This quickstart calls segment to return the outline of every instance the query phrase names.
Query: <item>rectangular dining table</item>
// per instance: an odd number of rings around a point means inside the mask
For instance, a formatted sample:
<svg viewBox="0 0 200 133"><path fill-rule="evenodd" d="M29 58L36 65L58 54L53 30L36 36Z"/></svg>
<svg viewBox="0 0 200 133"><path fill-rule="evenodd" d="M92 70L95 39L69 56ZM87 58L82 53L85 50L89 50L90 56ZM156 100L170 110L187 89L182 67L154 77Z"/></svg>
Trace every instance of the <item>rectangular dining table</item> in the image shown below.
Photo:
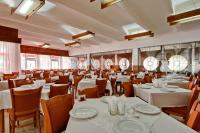
<svg viewBox="0 0 200 133"><path fill-rule="evenodd" d="M185 89L179 87L177 88L173 88L174 90L174 92L163 91L165 90L163 89L168 89L167 87L165 88L157 88L153 86L147 89L148 88L143 89L145 88L140 87L140 85L133 84L134 92L135 96L136 96L149 103L158 107L174 107L183 106L187 106L188 102L188 99L191 92L191 90ZM171 87L170 89L172 89Z"/></svg>
<svg viewBox="0 0 200 133"><path fill-rule="evenodd" d="M126 119L130 120L132 119L141 122L149 129L151 133L197 133L197 132L178 121L162 112L158 114L154 115L150 115L137 112L138 116L137 118L130 115L124 114L126 115L120 115L112 116L108 111L108 104L107 104L103 102L99 99L86 99L88 100L82 102L76 101L74 106L73 109L75 109L79 107L90 107L95 109L99 112L98 113L95 117L88 119L80 119L74 118L70 116L70 117L65 133L117 133L112 130L115 128L114 123L119 120L126 120ZM125 102L126 108L126 110L132 108L137 105L140 104L149 104L136 97L131 97L133 98L126 98Z"/></svg>

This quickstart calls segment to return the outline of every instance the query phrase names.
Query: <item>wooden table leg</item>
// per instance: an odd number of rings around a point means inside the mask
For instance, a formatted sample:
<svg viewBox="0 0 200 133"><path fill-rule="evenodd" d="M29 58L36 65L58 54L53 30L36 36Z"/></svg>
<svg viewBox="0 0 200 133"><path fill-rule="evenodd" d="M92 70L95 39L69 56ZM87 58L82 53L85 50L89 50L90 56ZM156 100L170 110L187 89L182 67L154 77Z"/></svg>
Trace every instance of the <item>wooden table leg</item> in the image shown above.
<svg viewBox="0 0 200 133"><path fill-rule="evenodd" d="M0 133L4 133L4 110L2 110L4 109L0 110Z"/></svg>

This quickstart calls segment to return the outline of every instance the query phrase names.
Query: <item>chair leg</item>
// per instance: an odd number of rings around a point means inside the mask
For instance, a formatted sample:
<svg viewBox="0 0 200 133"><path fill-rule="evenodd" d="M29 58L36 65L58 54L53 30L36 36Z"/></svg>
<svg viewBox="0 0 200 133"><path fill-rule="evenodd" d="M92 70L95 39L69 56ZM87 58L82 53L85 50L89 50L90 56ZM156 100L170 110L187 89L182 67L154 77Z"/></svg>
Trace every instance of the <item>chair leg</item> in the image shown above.
<svg viewBox="0 0 200 133"><path fill-rule="evenodd" d="M15 133L15 121L14 120L10 120L9 125L10 133Z"/></svg>
<svg viewBox="0 0 200 133"><path fill-rule="evenodd" d="M36 114L36 124L38 129L38 133L41 133L40 118L40 115L39 110Z"/></svg>

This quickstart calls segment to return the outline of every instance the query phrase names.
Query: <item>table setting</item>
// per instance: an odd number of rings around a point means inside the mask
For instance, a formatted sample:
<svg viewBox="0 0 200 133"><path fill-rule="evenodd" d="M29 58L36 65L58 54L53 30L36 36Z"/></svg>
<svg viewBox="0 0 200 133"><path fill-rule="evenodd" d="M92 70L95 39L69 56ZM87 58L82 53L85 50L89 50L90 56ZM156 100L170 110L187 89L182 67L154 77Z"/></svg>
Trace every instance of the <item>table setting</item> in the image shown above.
<svg viewBox="0 0 200 133"><path fill-rule="evenodd" d="M96 99L87 99L81 102L76 100L73 108L70 112L70 117L68 125L66 129L66 133L80 133L84 132L91 133L145 133L168 133L168 130L165 129L165 125L159 125L160 122L164 123L171 124L172 132L177 133L182 133L183 130L189 133L194 133L196 132L175 120L170 118L166 119L165 117L169 117L160 110L159 108L149 104L136 97L131 98L127 98L124 96L119 97L111 96L105 96L107 97ZM106 101L102 101L103 98ZM80 128L74 128L78 126Z"/></svg>

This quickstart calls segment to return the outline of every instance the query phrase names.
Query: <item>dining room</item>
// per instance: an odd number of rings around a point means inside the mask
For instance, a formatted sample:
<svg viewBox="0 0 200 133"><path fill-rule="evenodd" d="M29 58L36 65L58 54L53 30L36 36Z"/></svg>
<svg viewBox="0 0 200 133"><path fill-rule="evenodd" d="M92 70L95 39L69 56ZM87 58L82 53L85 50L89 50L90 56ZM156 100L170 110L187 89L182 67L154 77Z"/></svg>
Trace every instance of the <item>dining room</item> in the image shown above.
<svg viewBox="0 0 200 133"><path fill-rule="evenodd" d="M200 20L200 0L155 0L151 1L141 0L139 1L129 0L11 0L0 0L0 133L122 133L200 133L200 127Z"/></svg>

